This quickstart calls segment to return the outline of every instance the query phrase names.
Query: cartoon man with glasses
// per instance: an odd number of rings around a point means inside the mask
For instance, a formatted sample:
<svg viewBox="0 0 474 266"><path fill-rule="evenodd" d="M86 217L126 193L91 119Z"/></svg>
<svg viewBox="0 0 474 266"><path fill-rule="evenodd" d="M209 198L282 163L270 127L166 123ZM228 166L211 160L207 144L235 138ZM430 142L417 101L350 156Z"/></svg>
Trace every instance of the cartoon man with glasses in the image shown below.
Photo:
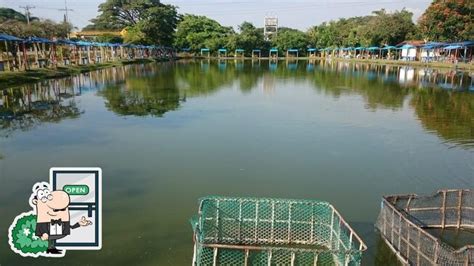
<svg viewBox="0 0 474 266"><path fill-rule="evenodd" d="M70 199L68 194L61 190L51 191L50 187L48 183L43 182L35 184L31 200L31 203L35 206L37 218L36 229L35 235L48 242L48 247L46 252L50 254L62 254L60 250L56 249L55 245L57 240L65 237L70 234L70 230L85 226L92 225L92 222L88 220L83 216L81 220L71 226L69 210Z"/></svg>

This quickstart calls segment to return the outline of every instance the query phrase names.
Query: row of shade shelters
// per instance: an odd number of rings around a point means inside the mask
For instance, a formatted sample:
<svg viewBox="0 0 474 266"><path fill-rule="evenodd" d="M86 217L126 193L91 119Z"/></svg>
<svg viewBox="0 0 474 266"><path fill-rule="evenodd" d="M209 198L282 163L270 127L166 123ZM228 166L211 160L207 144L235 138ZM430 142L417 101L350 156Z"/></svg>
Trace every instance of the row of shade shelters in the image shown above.
<svg viewBox="0 0 474 266"><path fill-rule="evenodd" d="M174 57L175 53L174 49L170 47L151 45L141 45L125 43L91 42L82 40L76 41L65 39L52 40L44 38L35 37L19 38L15 36L0 33L0 71L26 69L37 67L43 67L72 64L83 65L118 60L128 60L150 58Z"/></svg>
<svg viewBox="0 0 474 266"><path fill-rule="evenodd" d="M432 42L420 44L411 44L408 42L400 44L396 46L388 45L381 47L376 46L366 47L341 47L309 48L306 49L306 55L310 57L316 56L327 57L333 56L340 57L377 58L393 59L416 60L430 61L440 59L451 59L456 58L465 61L471 61L472 57L472 52L474 45L474 41L463 41L465 42L450 43ZM298 57L302 50L292 48L285 51L287 57L292 56ZM278 57L280 51L276 48L272 48L268 50L268 57ZM228 49L221 48L217 50L217 57L228 57ZM234 57L244 57L246 50L238 48L234 52ZM210 56L212 50L208 48L202 48L200 51L201 56ZM261 57L262 53L262 49L253 49L251 52L252 57ZM183 52L190 52L191 48L182 49Z"/></svg>

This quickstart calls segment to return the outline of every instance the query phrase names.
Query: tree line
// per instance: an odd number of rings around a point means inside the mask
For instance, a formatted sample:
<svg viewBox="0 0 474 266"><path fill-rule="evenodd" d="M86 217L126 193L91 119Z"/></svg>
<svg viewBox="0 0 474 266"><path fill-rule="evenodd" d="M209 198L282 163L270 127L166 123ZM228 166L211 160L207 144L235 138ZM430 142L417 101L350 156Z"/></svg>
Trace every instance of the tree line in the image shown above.
<svg viewBox="0 0 474 266"><path fill-rule="evenodd" d="M140 44L154 44L186 48L196 51L202 48L208 48L214 50L221 48L226 48L231 51L237 48L244 49L248 52L254 49L267 49L273 46L283 51L290 48L304 50L309 47L345 47L394 45L406 40L421 39L428 41L443 41L450 42L474 39L474 33L473 12L474 6L470 0L434 0L415 24L413 20L413 13L405 9L389 12L383 9L375 11L370 15L332 20L310 28L306 31L284 27L280 27L277 36L270 41L264 41L263 30L248 22L244 22L236 29L224 26L211 18L189 14L179 14L177 6L165 4L158 0L107 0L98 7L99 15L90 21L93 22L82 30L112 30L124 32L123 40L111 39L106 36L99 40ZM8 33L34 34L39 37L50 35L64 36L64 32L50 27L40 27L33 31L23 30L7 25L9 20L0 12L0 22L3 29ZM70 25L59 23L58 28L65 27L65 31L70 30ZM44 24L50 21L39 21ZM21 19L16 23L21 25ZM37 22L33 21L32 26Z"/></svg>

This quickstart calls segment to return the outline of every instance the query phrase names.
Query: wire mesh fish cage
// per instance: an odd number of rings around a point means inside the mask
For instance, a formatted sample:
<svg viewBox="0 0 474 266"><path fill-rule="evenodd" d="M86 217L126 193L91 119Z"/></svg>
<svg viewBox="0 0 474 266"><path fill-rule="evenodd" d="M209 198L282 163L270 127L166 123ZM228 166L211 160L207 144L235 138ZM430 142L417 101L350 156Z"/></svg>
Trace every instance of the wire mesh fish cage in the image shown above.
<svg viewBox="0 0 474 266"><path fill-rule="evenodd" d="M360 265L362 254L367 248L361 239L331 204L322 201L262 198L223 197L213 196L200 199L198 215L191 220L194 231L194 248L193 265Z"/></svg>
<svg viewBox="0 0 474 266"><path fill-rule="evenodd" d="M456 189L452 190L441 190L432 195L426 196L419 196L415 194L385 196L382 200L381 210L375 226L389 247L397 256L400 262L405 265L474 265L474 244L469 244L455 248L429 232L430 229L453 229L470 231L474 229L474 193L468 189Z"/></svg>

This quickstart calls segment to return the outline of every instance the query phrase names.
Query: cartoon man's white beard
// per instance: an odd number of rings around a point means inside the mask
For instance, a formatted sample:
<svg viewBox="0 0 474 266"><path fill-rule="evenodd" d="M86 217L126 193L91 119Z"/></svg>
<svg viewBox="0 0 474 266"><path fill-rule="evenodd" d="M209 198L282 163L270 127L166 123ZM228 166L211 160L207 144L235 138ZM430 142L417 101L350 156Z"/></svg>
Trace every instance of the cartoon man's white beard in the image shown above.
<svg viewBox="0 0 474 266"><path fill-rule="evenodd" d="M63 228L62 224L59 224L55 223L57 224L50 224L50 235L62 235L62 232Z"/></svg>

